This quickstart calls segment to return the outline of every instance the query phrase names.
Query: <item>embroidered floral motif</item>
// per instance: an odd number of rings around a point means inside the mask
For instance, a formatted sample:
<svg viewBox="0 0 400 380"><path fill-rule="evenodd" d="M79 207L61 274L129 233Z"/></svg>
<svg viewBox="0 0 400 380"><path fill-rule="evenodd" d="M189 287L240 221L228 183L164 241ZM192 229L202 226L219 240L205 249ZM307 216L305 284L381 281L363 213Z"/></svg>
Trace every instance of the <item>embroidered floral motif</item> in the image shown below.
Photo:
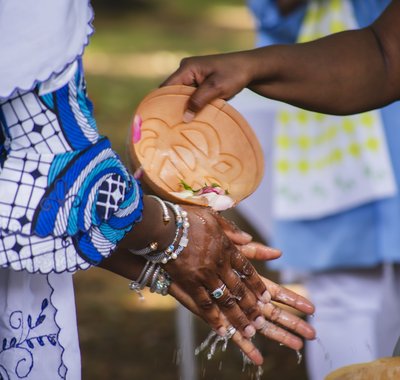
<svg viewBox="0 0 400 380"><path fill-rule="evenodd" d="M54 347L58 345L58 332L54 332L45 334L41 334L37 331L46 319L45 311L49 304L48 298L44 298L40 307L40 312L35 318L31 314L24 316L23 312L18 310L11 313L9 319L9 327L15 334L11 337L0 337L0 376L0 380L10 379L10 374L11 368L6 368L1 363L12 362L13 367L12 371L16 374L18 378L26 378L31 372L34 366L34 353L38 348L49 345ZM11 361L8 359L11 355L17 358Z"/></svg>

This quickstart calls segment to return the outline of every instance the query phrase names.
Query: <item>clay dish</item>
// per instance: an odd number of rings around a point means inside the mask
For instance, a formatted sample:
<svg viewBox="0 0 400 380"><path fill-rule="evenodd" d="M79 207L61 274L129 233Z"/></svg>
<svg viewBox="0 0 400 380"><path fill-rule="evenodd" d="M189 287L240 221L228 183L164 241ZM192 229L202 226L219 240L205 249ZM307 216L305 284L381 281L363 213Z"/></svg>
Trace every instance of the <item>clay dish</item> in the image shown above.
<svg viewBox="0 0 400 380"><path fill-rule="evenodd" d="M169 193L182 191L181 178L194 189L201 188L204 184L219 183L237 203L255 191L261 181L264 171L263 152L255 134L244 118L224 100L218 99L209 104L189 123L183 123L183 115L187 101L195 88L186 86L168 86L155 90L145 97L136 110L136 114L142 118L141 139L134 145L132 131L128 141L130 159L133 168L143 167L144 172L142 180L154 193L167 200L183 203L182 199L178 198ZM186 200L186 203L198 203L193 201Z"/></svg>
<svg viewBox="0 0 400 380"><path fill-rule="evenodd" d="M338 369L328 374L325 380L387 380L400 379L400 357L386 357L370 362L350 365Z"/></svg>

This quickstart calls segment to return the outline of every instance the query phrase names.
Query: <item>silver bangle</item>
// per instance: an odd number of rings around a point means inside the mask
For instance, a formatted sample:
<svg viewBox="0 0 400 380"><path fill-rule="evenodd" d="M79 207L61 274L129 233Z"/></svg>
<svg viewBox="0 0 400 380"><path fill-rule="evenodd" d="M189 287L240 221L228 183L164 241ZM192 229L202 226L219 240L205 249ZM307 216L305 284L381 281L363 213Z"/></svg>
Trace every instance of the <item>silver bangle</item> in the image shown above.
<svg viewBox="0 0 400 380"><path fill-rule="evenodd" d="M165 203L162 199L155 195L149 195L148 197L155 199L158 202L162 209L163 216L163 220L164 224L168 224L170 220L171 219L169 214L168 209Z"/></svg>
<svg viewBox="0 0 400 380"><path fill-rule="evenodd" d="M133 249L129 249L130 252L134 254L139 256L143 256L152 252L156 251L158 247L158 242L151 242L147 247L137 250Z"/></svg>
<svg viewBox="0 0 400 380"><path fill-rule="evenodd" d="M163 295L167 295L169 287L172 281L170 277L166 271L158 264L148 261L147 261L140 274L137 280L132 281L129 285L129 288L137 293L143 301L144 297L141 291L144 289L148 282L151 276L150 289L151 292Z"/></svg>

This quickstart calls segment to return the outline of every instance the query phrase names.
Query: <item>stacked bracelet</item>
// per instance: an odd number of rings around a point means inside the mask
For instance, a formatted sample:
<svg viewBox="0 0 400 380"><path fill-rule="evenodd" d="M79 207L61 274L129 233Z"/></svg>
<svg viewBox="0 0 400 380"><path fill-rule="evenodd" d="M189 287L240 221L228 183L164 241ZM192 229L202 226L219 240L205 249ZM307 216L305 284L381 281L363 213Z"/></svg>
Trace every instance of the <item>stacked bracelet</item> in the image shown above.
<svg viewBox="0 0 400 380"><path fill-rule="evenodd" d="M157 252L158 242L151 242L147 247L137 250L130 249L130 252L145 257L147 261L138 279L131 282L129 287L137 293L142 300L144 298L141 292L149 283L150 291L163 295L167 295L169 287L171 283L171 279L167 272L159 264L165 264L171 259L176 260L188 243L188 233L190 225L188 219L187 212L177 205L163 200L155 196L150 196L158 201L163 211L163 219L164 223L168 223L170 219L168 208L172 209L175 216L175 222L176 228L173 240L166 249Z"/></svg>
<svg viewBox="0 0 400 380"><path fill-rule="evenodd" d="M147 261L140 275L137 280L133 281L129 284L129 288L137 293L142 300L145 298L141 292L147 284L151 277L150 288L150 292L155 292L162 295L168 295L168 289L171 283L171 279L167 272L158 264Z"/></svg>
<svg viewBox="0 0 400 380"><path fill-rule="evenodd" d="M174 259L174 261L188 244L188 233L190 225L187 216L187 212L177 205L170 202L166 202L167 206L169 206L173 211L175 215L176 225L176 231L172 243L164 250L160 252L150 253L144 255L149 261L157 263L161 263L166 264L169 260Z"/></svg>

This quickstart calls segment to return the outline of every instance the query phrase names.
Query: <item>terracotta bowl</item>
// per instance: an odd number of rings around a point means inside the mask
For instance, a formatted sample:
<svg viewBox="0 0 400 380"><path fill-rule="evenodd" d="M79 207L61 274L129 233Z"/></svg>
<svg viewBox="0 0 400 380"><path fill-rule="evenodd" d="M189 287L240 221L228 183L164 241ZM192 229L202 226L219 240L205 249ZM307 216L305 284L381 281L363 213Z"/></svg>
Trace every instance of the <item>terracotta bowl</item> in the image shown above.
<svg viewBox="0 0 400 380"><path fill-rule="evenodd" d="M183 122L183 115L187 101L195 88L186 86L168 86L157 89L144 98L134 114L142 119L141 138L138 142L133 143L133 128L128 141L130 158L133 169L142 167L144 171L142 180L154 193L167 200L182 203L182 199L176 197L170 193L183 190L179 180L183 180L194 189L201 188L205 184L218 183L223 189L227 190L236 203L253 193L261 181L264 171L263 152L255 134L244 118L224 100L218 99L209 104L189 123ZM186 203L198 203L198 201L186 200Z"/></svg>
<svg viewBox="0 0 400 380"><path fill-rule="evenodd" d="M351 365L344 367L338 369L328 375L324 380L389 380L400 379L400 357L389 357L380 359L371 362Z"/></svg>

